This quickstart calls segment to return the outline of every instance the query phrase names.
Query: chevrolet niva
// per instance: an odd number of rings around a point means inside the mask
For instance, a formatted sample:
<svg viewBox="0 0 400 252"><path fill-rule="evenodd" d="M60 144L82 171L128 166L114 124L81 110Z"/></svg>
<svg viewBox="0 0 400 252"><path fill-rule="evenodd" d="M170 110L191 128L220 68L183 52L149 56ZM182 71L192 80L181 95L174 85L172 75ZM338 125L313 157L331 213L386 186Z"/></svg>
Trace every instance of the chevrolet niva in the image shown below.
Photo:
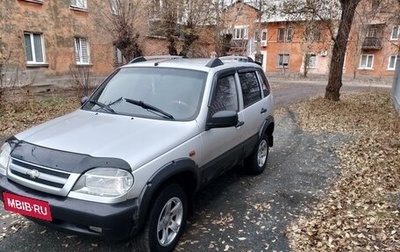
<svg viewBox="0 0 400 252"><path fill-rule="evenodd" d="M82 100L82 105L78 110L29 129L10 138L2 145L0 153L0 196L6 210L18 213L37 223L81 234L87 234L109 239L134 239L133 246L139 251L171 251L176 245L184 229L194 194L202 187L232 167L244 161L244 168L255 174L261 174L266 167L269 150L273 143L274 119L273 115L274 107L272 94L266 77L261 67L248 57L224 57L209 59L191 59L172 57L140 57L117 69L100 84L90 97Z"/></svg>

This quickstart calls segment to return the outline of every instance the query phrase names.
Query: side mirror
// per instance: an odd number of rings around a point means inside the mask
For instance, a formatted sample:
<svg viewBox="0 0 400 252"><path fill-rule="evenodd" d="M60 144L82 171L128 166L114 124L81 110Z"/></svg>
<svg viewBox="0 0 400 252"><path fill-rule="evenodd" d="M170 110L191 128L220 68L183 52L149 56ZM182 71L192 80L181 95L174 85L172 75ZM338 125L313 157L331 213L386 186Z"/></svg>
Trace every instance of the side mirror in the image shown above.
<svg viewBox="0 0 400 252"><path fill-rule="evenodd" d="M212 128L219 128L232 127L237 125L238 123L238 115L236 111L220 111L216 113L207 121L206 126L206 130L208 130Z"/></svg>
<svg viewBox="0 0 400 252"><path fill-rule="evenodd" d="M81 106L83 106L89 99L89 97L87 96L85 96L81 98L80 103L81 101Z"/></svg>

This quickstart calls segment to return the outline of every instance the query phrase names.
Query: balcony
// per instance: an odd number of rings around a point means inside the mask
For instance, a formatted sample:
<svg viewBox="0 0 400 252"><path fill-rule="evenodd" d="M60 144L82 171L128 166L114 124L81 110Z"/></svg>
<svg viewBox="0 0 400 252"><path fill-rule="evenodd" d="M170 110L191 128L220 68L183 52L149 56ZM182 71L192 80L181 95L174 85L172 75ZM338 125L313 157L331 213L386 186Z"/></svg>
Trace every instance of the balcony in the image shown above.
<svg viewBox="0 0 400 252"><path fill-rule="evenodd" d="M362 47L362 49L367 50L381 50L382 48L382 39L377 37L366 37L363 42Z"/></svg>

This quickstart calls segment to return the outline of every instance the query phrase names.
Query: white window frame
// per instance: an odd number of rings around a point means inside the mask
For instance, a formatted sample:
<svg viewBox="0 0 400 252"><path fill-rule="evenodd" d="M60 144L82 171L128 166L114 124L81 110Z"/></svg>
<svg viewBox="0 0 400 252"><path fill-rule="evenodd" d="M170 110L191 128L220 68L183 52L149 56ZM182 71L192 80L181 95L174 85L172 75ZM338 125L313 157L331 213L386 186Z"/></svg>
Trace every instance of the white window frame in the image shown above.
<svg viewBox="0 0 400 252"><path fill-rule="evenodd" d="M163 1L161 0L151 0L151 4L150 11L149 16L150 14L150 20L160 20L161 15L161 11L163 8Z"/></svg>
<svg viewBox="0 0 400 252"><path fill-rule="evenodd" d="M368 27L367 30L366 37L370 38L373 37L371 38L375 38L377 37L378 29L375 27Z"/></svg>
<svg viewBox="0 0 400 252"><path fill-rule="evenodd" d="M115 15L119 15L120 13L119 14L120 10L120 5L119 7L120 2L117 0L109 0L110 8L111 13Z"/></svg>
<svg viewBox="0 0 400 252"><path fill-rule="evenodd" d="M267 44L267 38L268 34L267 29L263 29L261 32L260 41L261 39L261 44L262 46L266 46Z"/></svg>
<svg viewBox="0 0 400 252"><path fill-rule="evenodd" d="M80 37L76 37L74 38L75 50L75 54L76 64L79 65L89 65L91 64L90 55L90 48L89 43L87 38ZM84 55L85 51L82 49L85 48L81 45L84 43L86 43L86 55ZM84 59L86 58L87 60Z"/></svg>
<svg viewBox="0 0 400 252"><path fill-rule="evenodd" d="M281 27L282 28L278 28L277 41L280 42L285 42L286 33L286 29Z"/></svg>
<svg viewBox="0 0 400 252"><path fill-rule="evenodd" d="M71 0L71 6L75 8L82 9L87 9L87 0Z"/></svg>
<svg viewBox="0 0 400 252"><path fill-rule="evenodd" d="M45 51L43 34L38 33L24 32L24 43L25 41L25 36L29 35L30 45L28 45L25 42L25 52L26 56L27 64L42 64L46 63L45 58ZM35 45L34 36L40 36L40 48L36 48ZM32 60L28 60L27 50L26 52L26 50L28 46L30 46L30 48L32 56ZM37 58L36 51L40 50L42 55L42 61L39 61Z"/></svg>
<svg viewBox="0 0 400 252"><path fill-rule="evenodd" d="M397 60L398 61L400 57L397 55L391 55L390 57L389 55L388 66L387 70L395 70L397 64Z"/></svg>
<svg viewBox="0 0 400 252"><path fill-rule="evenodd" d="M248 39L248 27L247 25L245 26L236 26L233 28L232 35L232 39L235 40L241 40Z"/></svg>
<svg viewBox="0 0 400 252"><path fill-rule="evenodd" d="M115 57L115 64L119 66L119 65L123 65L125 61L124 57L123 56L121 51L116 47L114 47Z"/></svg>
<svg viewBox="0 0 400 252"><path fill-rule="evenodd" d="M291 54L285 53L279 53L278 56L277 67L280 68L287 68L289 67L290 55ZM282 62L282 64L279 63Z"/></svg>
<svg viewBox="0 0 400 252"><path fill-rule="evenodd" d="M317 65L317 54L313 53L310 53L309 55L309 59L308 63L307 68L311 69L315 69Z"/></svg>
<svg viewBox="0 0 400 252"><path fill-rule="evenodd" d="M372 54L361 54L360 60L359 69L369 69L369 70L373 69L374 61L374 55ZM364 62L364 58L365 60L365 65Z"/></svg>
<svg viewBox="0 0 400 252"><path fill-rule="evenodd" d="M293 39L293 28L290 27L286 29L286 35L285 39L287 42L291 42Z"/></svg>
<svg viewBox="0 0 400 252"><path fill-rule="evenodd" d="M277 33L277 41L280 42L291 42L293 39L293 28L291 27L279 27Z"/></svg>
<svg viewBox="0 0 400 252"><path fill-rule="evenodd" d="M393 26L391 34L391 36L390 40L398 40L400 36L400 26L398 25L394 25L396 26Z"/></svg>

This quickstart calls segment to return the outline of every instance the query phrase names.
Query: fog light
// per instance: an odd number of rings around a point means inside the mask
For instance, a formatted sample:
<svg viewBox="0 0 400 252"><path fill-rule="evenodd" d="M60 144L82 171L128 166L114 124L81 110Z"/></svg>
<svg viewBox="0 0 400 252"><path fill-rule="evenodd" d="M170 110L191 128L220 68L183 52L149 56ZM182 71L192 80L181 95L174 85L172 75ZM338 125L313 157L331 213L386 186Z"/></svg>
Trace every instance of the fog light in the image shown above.
<svg viewBox="0 0 400 252"><path fill-rule="evenodd" d="M89 229L98 233L102 233L102 228L100 227L89 226Z"/></svg>

